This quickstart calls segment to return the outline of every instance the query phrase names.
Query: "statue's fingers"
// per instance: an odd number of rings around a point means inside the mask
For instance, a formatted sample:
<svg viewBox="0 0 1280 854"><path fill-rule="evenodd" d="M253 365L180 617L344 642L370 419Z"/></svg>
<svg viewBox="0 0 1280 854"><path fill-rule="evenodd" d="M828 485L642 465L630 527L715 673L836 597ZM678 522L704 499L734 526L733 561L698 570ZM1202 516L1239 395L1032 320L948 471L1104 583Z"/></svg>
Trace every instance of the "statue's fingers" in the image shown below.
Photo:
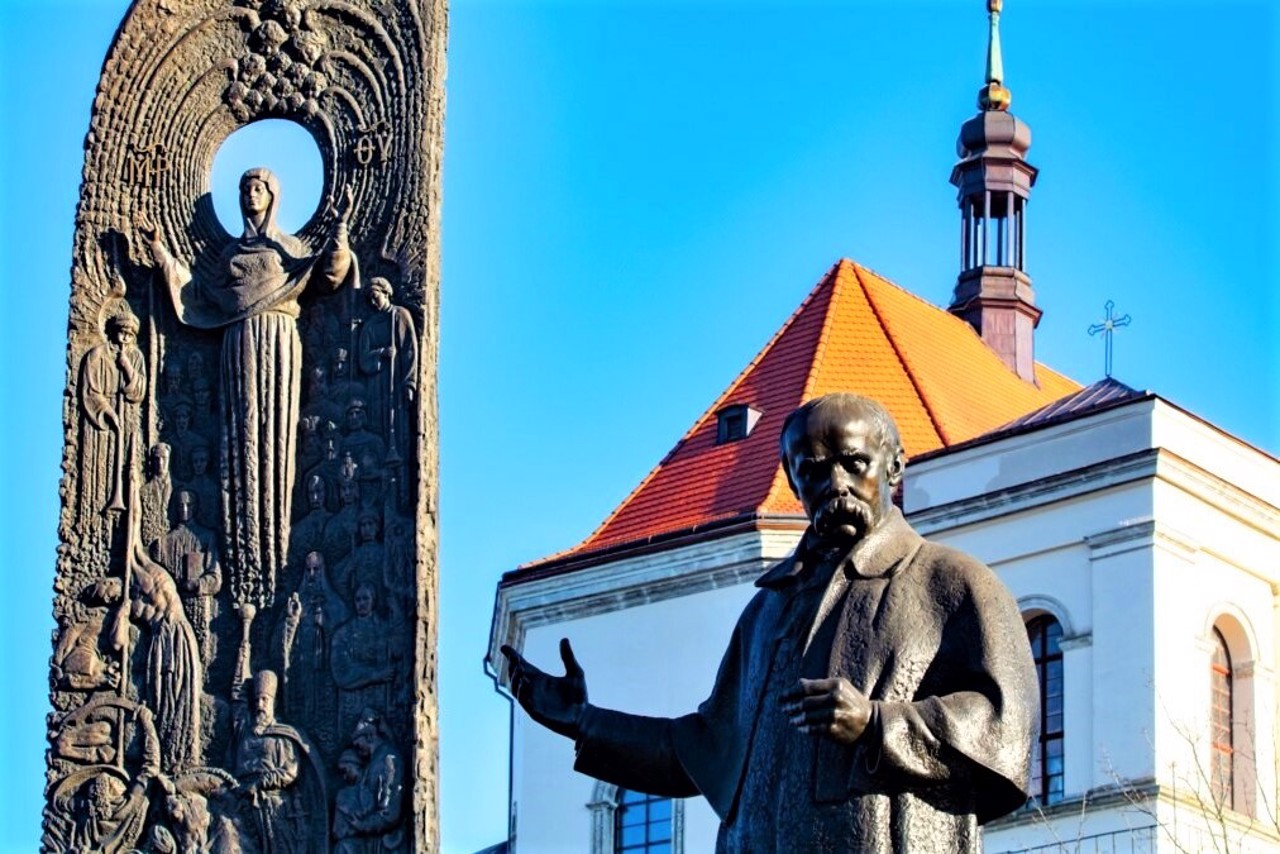
<svg viewBox="0 0 1280 854"><path fill-rule="evenodd" d="M798 684L798 688L800 693L805 696L832 693L838 689L841 680L835 678L819 679L807 679L801 678Z"/></svg>
<svg viewBox="0 0 1280 854"><path fill-rule="evenodd" d="M560 642L560 653L566 672L566 676L576 678L584 678L584 672L573 652L570 642L568 638L562 638Z"/></svg>

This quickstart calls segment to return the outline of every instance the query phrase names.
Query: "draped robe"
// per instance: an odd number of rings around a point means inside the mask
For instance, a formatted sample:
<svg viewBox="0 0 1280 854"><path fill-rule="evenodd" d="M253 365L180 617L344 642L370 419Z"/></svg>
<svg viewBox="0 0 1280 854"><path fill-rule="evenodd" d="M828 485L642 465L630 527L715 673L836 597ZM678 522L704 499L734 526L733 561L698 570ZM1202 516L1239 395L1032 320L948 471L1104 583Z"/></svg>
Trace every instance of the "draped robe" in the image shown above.
<svg viewBox="0 0 1280 854"><path fill-rule="evenodd" d="M254 177L267 183L272 198L262 227L255 227L246 214L245 233L222 250L213 279L192 278L188 269L167 254L158 260L179 318L184 324L201 329L223 328L220 371L221 442L221 530L232 601L263 607L274 603L277 576L287 559L294 482L302 361L301 341L298 330L299 298L309 286L332 291L357 275L355 260L345 242L328 241L318 254L310 254L301 239L282 233L274 222L279 203L279 183L269 171L260 169L247 171L241 182Z"/></svg>

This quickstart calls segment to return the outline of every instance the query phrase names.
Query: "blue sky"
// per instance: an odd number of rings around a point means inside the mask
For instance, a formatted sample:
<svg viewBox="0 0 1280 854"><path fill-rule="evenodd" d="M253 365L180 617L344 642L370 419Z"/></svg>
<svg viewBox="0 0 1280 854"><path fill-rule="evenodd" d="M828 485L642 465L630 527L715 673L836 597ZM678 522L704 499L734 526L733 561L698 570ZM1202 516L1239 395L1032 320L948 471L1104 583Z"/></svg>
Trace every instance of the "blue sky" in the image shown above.
<svg viewBox="0 0 1280 854"><path fill-rule="evenodd" d="M504 837L508 710L481 671L496 581L503 570L577 543L635 485L777 328L833 262L849 256L935 303L947 304L957 271L958 215L949 178L958 126L974 112L986 47L982 0L923 2L453 2L451 22L446 143L441 362L441 704L443 851L467 854ZM1280 12L1266 1L1009 0L1002 27L1012 108L1035 132L1029 159L1042 170L1029 208L1028 263L1044 314L1037 336L1037 357L1084 383L1102 376L1102 346L1085 332L1109 298L1134 321L1116 337L1116 378L1156 392L1271 453L1280 453L1280 308L1277 125ZM9 324L0 346L5 409L0 477L7 486L1 560L8 611L0 676L14 700L0 705L7 786L0 822L0 852L35 851L39 832L51 581L54 560L71 236L85 134L98 71L126 4L112 0L5 0L0 9L0 262ZM240 158L259 159L252 142L214 172L215 196L231 188ZM307 159L291 149L274 155L300 168L285 192L306 199Z"/></svg>

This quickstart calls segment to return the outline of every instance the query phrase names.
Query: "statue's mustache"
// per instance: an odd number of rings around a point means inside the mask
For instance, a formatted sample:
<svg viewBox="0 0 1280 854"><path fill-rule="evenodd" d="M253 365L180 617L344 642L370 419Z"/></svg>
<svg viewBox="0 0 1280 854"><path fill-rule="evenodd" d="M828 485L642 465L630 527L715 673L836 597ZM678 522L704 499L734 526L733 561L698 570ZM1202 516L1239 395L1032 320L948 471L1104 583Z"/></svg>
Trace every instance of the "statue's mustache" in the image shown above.
<svg viewBox="0 0 1280 854"><path fill-rule="evenodd" d="M837 527L846 524L853 524L860 533L864 533L869 528L873 510L869 504L851 495L837 495L829 498L815 510L813 521L814 528L820 534L825 534Z"/></svg>

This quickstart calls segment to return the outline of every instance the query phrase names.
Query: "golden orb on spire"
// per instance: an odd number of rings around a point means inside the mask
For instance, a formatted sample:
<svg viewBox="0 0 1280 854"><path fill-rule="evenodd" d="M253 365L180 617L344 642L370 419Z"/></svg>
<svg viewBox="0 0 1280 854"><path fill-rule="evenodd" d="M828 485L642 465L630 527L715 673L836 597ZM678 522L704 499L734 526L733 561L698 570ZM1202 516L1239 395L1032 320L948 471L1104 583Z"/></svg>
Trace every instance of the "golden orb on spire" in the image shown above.
<svg viewBox="0 0 1280 854"><path fill-rule="evenodd" d="M989 13L1000 13L1002 10L1002 0L987 0L987 8Z"/></svg>
<svg viewBox="0 0 1280 854"><path fill-rule="evenodd" d="M990 81L978 92L978 104L980 109L984 111L1007 111L1011 105L1012 98L1011 91L998 82Z"/></svg>

